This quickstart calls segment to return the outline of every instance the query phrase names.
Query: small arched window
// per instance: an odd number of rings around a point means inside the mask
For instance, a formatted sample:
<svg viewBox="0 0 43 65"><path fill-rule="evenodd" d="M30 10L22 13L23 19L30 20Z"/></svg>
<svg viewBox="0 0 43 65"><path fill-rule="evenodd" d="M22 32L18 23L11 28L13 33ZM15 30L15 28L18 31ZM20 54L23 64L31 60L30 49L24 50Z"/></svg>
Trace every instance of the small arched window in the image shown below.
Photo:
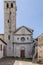
<svg viewBox="0 0 43 65"><path fill-rule="evenodd" d="M9 8L9 4L7 2L7 8Z"/></svg>
<svg viewBox="0 0 43 65"><path fill-rule="evenodd" d="M8 35L8 39L10 40L10 35Z"/></svg>
<svg viewBox="0 0 43 65"><path fill-rule="evenodd" d="M11 3L11 8L13 8L13 3Z"/></svg>

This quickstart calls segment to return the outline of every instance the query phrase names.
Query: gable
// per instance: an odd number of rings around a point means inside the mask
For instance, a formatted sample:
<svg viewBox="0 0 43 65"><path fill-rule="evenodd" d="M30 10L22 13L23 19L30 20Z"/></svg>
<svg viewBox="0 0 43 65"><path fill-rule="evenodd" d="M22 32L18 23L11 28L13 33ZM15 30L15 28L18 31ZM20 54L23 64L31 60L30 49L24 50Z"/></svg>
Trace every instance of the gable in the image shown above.
<svg viewBox="0 0 43 65"><path fill-rule="evenodd" d="M22 27L20 28L19 28L15 34L32 34L31 30L32 32L32 30L25 28L27 27Z"/></svg>

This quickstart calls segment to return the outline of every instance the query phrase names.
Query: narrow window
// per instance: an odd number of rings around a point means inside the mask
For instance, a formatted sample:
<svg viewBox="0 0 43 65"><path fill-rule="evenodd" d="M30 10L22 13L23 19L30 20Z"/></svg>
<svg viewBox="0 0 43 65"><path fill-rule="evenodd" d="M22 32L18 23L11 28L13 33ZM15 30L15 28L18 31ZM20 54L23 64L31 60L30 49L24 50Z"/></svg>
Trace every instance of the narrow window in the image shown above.
<svg viewBox="0 0 43 65"><path fill-rule="evenodd" d="M13 8L13 3L11 3L11 8Z"/></svg>
<svg viewBox="0 0 43 65"><path fill-rule="evenodd" d="M11 16L11 11L10 14Z"/></svg>
<svg viewBox="0 0 43 65"><path fill-rule="evenodd" d="M1 46L1 52L2 50L2 44Z"/></svg>
<svg viewBox="0 0 43 65"><path fill-rule="evenodd" d="M7 2L7 8L9 8L9 4Z"/></svg>
<svg viewBox="0 0 43 65"><path fill-rule="evenodd" d="M8 22L9 24L9 19Z"/></svg>
<svg viewBox="0 0 43 65"><path fill-rule="evenodd" d="M8 35L8 39L10 40L10 35Z"/></svg>
<svg viewBox="0 0 43 65"><path fill-rule="evenodd" d="M0 51L2 51L2 45L0 45Z"/></svg>

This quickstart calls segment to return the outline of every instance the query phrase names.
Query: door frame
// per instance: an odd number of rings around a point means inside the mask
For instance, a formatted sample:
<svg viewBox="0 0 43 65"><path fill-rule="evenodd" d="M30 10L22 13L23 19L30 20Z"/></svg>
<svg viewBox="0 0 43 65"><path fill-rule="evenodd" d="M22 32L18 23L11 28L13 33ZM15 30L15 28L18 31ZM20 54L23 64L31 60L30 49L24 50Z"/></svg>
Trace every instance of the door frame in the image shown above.
<svg viewBox="0 0 43 65"><path fill-rule="evenodd" d="M20 56L23 60L25 57L25 50L23 49L22 48L20 52Z"/></svg>

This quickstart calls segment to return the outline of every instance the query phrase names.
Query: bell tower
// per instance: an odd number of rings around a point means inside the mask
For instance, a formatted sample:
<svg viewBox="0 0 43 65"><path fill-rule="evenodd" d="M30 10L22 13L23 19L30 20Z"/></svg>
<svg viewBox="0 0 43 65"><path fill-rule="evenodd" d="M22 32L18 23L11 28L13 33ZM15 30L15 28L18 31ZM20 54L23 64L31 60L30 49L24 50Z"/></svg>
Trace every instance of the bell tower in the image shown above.
<svg viewBox="0 0 43 65"><path fill-rule="evenodd" d="M16 1L14 0L4 0L4 33L5 31L4 36L4 40L7 44L6 55L9 56L13 56L13 47L14 37L14 33L16 29Z"/></svg>

